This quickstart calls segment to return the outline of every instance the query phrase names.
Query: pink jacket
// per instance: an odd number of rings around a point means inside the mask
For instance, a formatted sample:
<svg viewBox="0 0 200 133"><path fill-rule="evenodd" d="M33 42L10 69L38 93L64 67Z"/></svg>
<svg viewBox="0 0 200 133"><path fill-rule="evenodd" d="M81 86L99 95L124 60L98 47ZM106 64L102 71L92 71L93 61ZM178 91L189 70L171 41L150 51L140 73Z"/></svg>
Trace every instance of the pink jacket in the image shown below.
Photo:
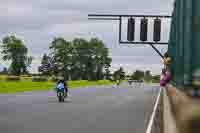
<svg viewBox="0 0 200 133"><path fill-rule="evenodd" d="M164 87L172 80L172 76L171 72L166 70L165 68L162 72L162 73L161 77L162 75L160 82L160 86Z"/></svg>

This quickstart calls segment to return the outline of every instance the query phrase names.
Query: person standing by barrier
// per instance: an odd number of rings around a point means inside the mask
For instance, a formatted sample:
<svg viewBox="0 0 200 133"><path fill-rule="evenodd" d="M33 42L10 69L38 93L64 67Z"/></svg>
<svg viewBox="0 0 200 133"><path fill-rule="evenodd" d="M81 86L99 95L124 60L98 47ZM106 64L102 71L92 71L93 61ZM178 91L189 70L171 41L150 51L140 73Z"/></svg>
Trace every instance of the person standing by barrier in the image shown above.
<svg viewBox="0 0 200 133"><path fill-rule="evenodd" d="M172 79L172 74L170 66L171 64L171 58L168 53L167 51L164 55L163 63L164 65L164 69L162 69L162 71L160 79L160 85L161 87L165 87Z"/></svg>

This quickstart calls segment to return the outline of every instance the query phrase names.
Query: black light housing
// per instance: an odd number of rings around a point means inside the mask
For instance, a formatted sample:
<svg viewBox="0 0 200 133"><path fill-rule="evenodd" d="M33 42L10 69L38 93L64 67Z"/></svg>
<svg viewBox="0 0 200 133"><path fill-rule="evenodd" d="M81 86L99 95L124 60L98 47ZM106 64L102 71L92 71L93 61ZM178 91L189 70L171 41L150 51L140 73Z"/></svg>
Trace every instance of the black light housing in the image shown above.
<svg viewBox="0 0 200 133"><path fill-rule="evenodd" d="M140 32L140 40L143 41L147 41L148 25L148 19L144 18L142 20L141 18Z"/></svg>
<svg viewBox="0 0 200 133"><path fill-rule="evenodd" d="M157 42L161 40L161 20L157 18L154 20L154 30L153 39L156 43Z"/></svg>
<svg viewBox="0 0 200 133"><path fill-rule="evenodd" d="M131 18L129 19L128 20L128 25L127 38L128 41L134 41L135 37L135 19Z"/></svg>

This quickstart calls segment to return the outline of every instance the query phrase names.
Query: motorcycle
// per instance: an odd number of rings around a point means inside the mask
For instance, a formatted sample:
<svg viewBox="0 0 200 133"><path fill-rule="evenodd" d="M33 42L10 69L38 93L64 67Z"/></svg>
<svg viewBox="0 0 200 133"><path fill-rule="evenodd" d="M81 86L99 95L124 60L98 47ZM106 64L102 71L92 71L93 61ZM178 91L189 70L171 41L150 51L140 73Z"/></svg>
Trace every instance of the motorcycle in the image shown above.
<svg viewBox="0 0 200 133"><path fill-rule="evenodd" d="M67 97L67 95L65 91L66 90L57 90L57 95L59 103L60 102L64 102L66 97Z"/></svg>

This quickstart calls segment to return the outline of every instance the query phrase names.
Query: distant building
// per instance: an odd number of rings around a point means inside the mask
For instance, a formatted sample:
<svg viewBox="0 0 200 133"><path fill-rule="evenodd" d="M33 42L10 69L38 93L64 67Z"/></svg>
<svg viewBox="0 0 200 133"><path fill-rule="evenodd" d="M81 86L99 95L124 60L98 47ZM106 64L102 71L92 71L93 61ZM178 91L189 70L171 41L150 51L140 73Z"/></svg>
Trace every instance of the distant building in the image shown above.
<svg viewBox="0 0 200 133"><path fill-rule="evenodd" d="M1 64L0 65L0 74L8 74L8 69Z"/></svg>
<svg viewBox="0 0 200 133"><path fill-rule="evenodd" d="M4 71L5 65L4 67L1 63L0 65L0 72Z"/></svg>

